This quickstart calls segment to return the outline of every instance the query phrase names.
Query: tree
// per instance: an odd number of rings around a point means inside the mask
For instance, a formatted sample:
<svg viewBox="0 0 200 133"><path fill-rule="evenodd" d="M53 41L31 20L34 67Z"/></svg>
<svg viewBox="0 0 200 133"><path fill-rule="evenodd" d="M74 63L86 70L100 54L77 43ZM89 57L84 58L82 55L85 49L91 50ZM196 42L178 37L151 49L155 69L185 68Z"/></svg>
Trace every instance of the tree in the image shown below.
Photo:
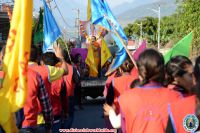
<svg viewBox="0 0 200 133"><path fill-rule="evenodd" d="M200 4L200 0L177 0L177 6L178 4L177 10L174 14L170 16L164 17L161 20L161 43L163 47L164 45L170 41L171 41L175 44L177 42L182 38L192 31L194 32L193 42L192 46L194 51L195 50L200 50ZM138 37L140 33L139 28L135 23L137 23L143 22L143 34L150 44L158 44L156 43L157 37L157 25L158 19L150 17L146 17L142 20L140 20L134 21L136 22L132 24L130 24L124 29L127 36L132 36L130 35L136 34Z"/></svg>
<svg viewBox="0 0 200 133"><path fill-rule="evenodd" d="M174 38L179 37L179 38L184 36L190 32L192 31L194 32L193 43L192 48L193 46L193 51L195 48L195 50L200 48L200 15L200 1L198 0L178 0L177 2L179 5L176 15L177 17L176 19L178 20L176 24L176 33Z"/></svg>
<svg viewBox="0 0 200 133"><path fill-rule="evenodd" d="M177 19L176 21L175 15L171 15L173 16L167 16L162 18L161 21L161 42L162 46L166 46L164 45L170 41L173 41L175 30L176 26L175 26Z"/></svg>
<svg viewBox="0 0 200 133"><path fill-rule="evenodd" d="M124 31L128 38L132 38L131 37L133 34L133 29L132 31L133 24L128 24L128 26L124 28Z"/></svg>
<svg viewBox="0 0 200 133"><path fill-rule="evenodd" d="M137 36L138 39L140 36L140 27L137 25L140 24L142 21L143 27L143 37L147 39L148 40L150 44L155 44L153 45L157 44L157 27L158 19L151 17L145 17L145 18L141 20L137 20L133 23L132 24L128 24L128 26L124 28L124 30L127 36L130 38L133 36Z"/></svg>

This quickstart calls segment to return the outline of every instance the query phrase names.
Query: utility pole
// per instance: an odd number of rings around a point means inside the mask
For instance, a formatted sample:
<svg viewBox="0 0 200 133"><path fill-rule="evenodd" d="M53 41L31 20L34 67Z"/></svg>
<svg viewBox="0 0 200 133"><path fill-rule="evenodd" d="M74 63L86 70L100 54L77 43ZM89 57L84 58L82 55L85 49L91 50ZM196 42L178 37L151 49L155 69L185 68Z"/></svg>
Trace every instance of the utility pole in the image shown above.
<svg viewBox="0 0 200 133"><path fill-rule="evenodd" d="M140 24L136 23L140 28L140 38L142 39L143 34L142 36L143 32L143 23L141 22Z"/></svg>
<svg viewBox="0 0 200 133"><path fill-rule="evenodd" d="M158 51L160 48L160 27L161 17L160 13L161 15L160 10L160 6L159 4L158 15Z"/></svg>
<svg viewBox="0 0 200 133"><path fill-rule="evenodd" d="M79 8L76 9L72 9L76 11L77 11L77 17L75 21L75 27L77 27L77 33L78 33L77 37L80 43L80 12Z"/></svg>

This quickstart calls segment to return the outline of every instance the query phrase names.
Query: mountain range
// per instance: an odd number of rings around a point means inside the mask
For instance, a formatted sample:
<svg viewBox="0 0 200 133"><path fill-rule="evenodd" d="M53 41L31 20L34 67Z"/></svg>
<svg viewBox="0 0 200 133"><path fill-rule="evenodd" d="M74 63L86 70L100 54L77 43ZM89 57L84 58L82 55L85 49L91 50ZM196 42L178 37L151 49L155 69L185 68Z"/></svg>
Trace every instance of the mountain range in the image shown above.
<svg viewBox="0 0 200 133"><path fill-rule="evenodd" d="M133 2L124 2L121 4L117 6L113 7L111 5L111 9L113 13L117 19L123 27L127 25L129 23L131 23L137 19L144 18L142 17L148 16L157 17L157 14L147 8L155 9L158 10L158 5L160 5L161 9L161 16L166 16L170 15L174 13L176 9L176 0L133 0ZM51 2L52 11L61 29L65 27L69 36L77 36L77 28L73 27L75 26L75 20L77 17L77 11L73 9L80 9L80 19L82 20L86 20L87 14L87 0L57 0L57 8L58 6L65 20L65 23L62 18L62 17L57 9L54 1ZM39 7L43 5L41 0L34 0L34 6L36 11L39 11Z"/></svg>
<svg viewBox="0 0 200 133"><path fill-rule="evenodd" d="M138 19L141 19L147 16L156 17L158 17L158 14L151 10L153 9L157 11L160 4L161 12L161 17L166 16L172 15L176 10L177 6L176 5L176 0L162 0L158 1L158 0L152 3L144 4L145 5L135 6L138 4L133 2L127 6L128 7L133 7L135 8L130 8L125 11L121 13L116 16L118 20L122 26L123 27L127 25L129 23L131 23ZM122 6L121 5L121 10L123 10ZM126 6L124 4L124 7L126 7ZM115 10L118 8L114 9Z"/></svg>
<svg viewBox="0 0 200 133"><path fill-rule="evenodd" d="M176 9L176 0L135 0L132 2L124 2L121 4L117 6L113 7L111 7L111 9L113 13L116 17L120 23L123 27L127 25L128 23L132 23L134 20L142 18L146 16L158 17L157 16L157 14L147 8L155 9L157 10L158 9L158 5L160 5L161 9L161 17L170 15L174 13ZM75 17L76 19L77 13L78 12L71 10L74 9L80 9L80 16L81 20L85 20L87 16L87 0L74 0L70 2L68 1L70 0L68 0L61 2L62 1L57 1L57 3L64 17L67 21L68 24L72 26L70 27L74 27ZM54 13L56 14L58 20L61 21L61 25L63 23L60 16L56 10L55 11Z"/></svg>

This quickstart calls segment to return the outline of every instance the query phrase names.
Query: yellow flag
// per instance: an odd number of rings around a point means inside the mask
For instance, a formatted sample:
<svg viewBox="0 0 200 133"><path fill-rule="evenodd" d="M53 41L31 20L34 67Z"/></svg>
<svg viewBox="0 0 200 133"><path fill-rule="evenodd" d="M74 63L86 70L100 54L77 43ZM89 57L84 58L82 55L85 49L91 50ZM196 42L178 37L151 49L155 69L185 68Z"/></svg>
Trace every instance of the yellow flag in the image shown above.
<svg viewBox="0 0 200 133"><path fill-rule="evenodd" d="M90 0L88 0L87 13L87 20L90 20L91 18L91 4Z"/></svg>
<svg viewBox="0 0 200 133"><path fill-rule="evenodd" d="M5 76L2 89L0 89L0 124L4 129L7 133L15 133L16 131L15 125L12 118L14 112L23 107L24 104L26 99L27 85L27 73L28 63L30 52L31 41L32 25L32 13L33 1L31 0L15 0L14 9L12 18L10 26L9 36L7 41L6 50L3 63L3 71L5 72Z"/></svg>
<svg viewBox="0 0 200 133"><path fill-rule="evenodd" d="M107 60L112 57L111 53L109 49L106 44L105 40L102 38L101 52L101 67L103 67Z"/></svg>
<svg viewBox="0 0 200 133"><path fill-rule="evenodd" d="M98 73L98 68L96 67L98 67L95 61L93 48L91 44L90 47L89 47L87 56L85 62L89 67L89 70L90 76L95 77L97 77Z"/></svg>

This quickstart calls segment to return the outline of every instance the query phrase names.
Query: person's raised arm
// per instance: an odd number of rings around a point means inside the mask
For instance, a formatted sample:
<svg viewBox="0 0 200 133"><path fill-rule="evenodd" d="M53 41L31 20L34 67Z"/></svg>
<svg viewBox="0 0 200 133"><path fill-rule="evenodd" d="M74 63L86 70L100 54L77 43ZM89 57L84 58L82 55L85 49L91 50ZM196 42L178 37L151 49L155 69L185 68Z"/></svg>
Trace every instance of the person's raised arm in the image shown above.
<svg viewBox="0 0 200 133"><path fill-rule="evenodd" d="M59 58L59 59L61 62L62 63L61 68L65 69L64 70L64 74L67 75L68 73L68 69L67 64L64 58L61 47L60 48L60 44L55 44L54 47L56 57Z"/></svg>

